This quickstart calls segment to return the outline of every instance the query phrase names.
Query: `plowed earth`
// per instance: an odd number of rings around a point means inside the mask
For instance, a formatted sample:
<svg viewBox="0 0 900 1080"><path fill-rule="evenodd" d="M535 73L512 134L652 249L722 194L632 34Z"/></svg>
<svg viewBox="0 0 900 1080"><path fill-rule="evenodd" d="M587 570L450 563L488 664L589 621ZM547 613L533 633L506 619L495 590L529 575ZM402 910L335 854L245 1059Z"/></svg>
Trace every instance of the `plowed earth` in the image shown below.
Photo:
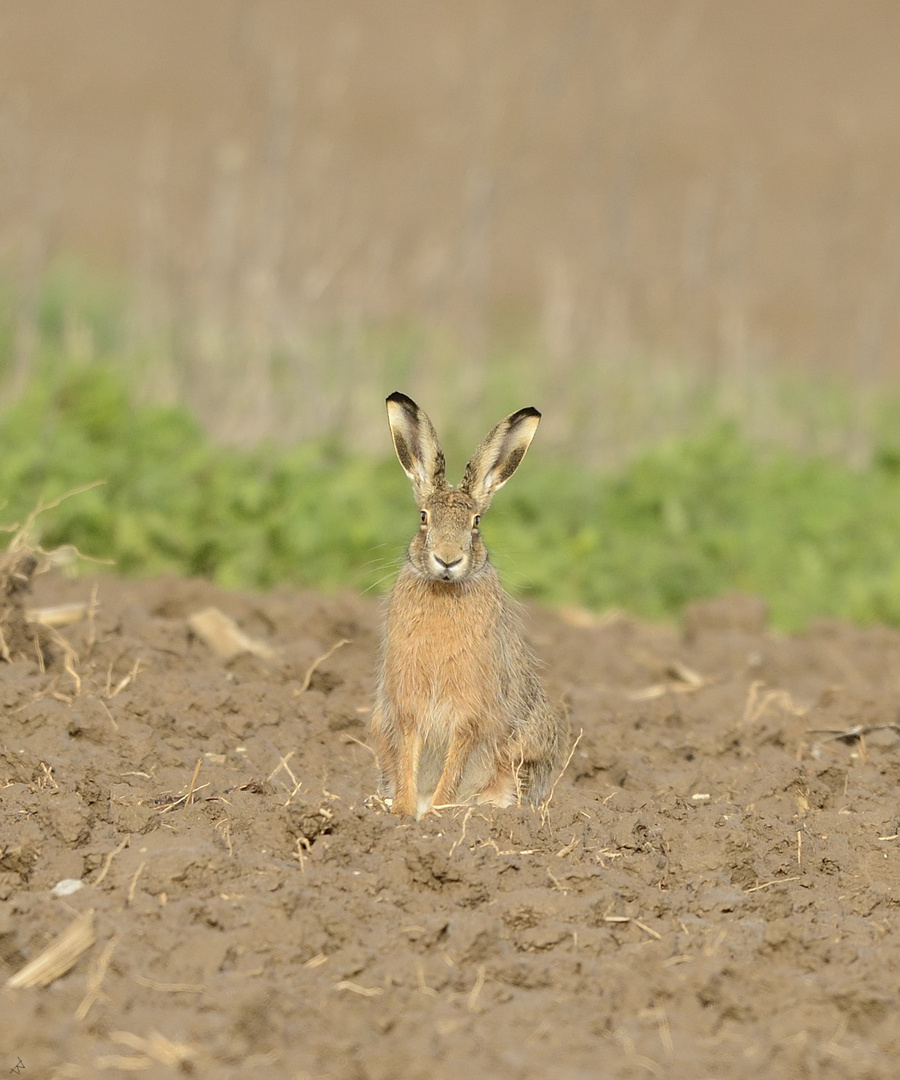
<svg viewBox="0 0 900 1080"><path fill-rule="evenodd" d="M30 1078L179 1075L366 1080L480 1078L896 1078L900 1051L900 814L898 810L900 634L828 624L789 640L767 632L762 607L748 599L723 600L689 609L681 630L529 609L526 622L554 695L566 701L573 753L544 812L461 808L416 822L396 820L373 800L377 777L365 736L380 618L377 601L309 593L229 594L202 582L101 580L94 615L42 639L43 665L21 624L0 669L0 978L5 982L86 911L93 911L95 943L46 987L0 989L0 1072L21 1065ZM277 652L273 660L245 654L224 662L188 630L187 618L213 604ZM93 584L46 575L36 580L29 606L91 599ZM84 884L63 897L52 890L67 878Z"/></svg>

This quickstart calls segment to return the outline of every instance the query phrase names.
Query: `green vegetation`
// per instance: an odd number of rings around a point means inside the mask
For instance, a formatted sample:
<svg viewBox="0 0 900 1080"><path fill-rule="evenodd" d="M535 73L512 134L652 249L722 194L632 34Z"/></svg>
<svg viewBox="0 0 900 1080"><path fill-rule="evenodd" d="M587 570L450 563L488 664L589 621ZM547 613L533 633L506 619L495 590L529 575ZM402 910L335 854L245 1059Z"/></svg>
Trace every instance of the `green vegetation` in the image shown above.
<svg viewBox="0 0 900 1080"><path fill-rule="evenodd" d="M673 618L687 600L738 590L766 596L778 627L798 628L813 616L831 615L900 625L900 453L886 447L866 469L751 446L733 424L717 424L698 436L659 444L611 475L554 460L537 444L513 482L499 494L485 524L486 539L510 588L549 603L568 603L603 609L613 604L650 618ZM37 505L98 478L106 483L60 503L37 519L44 548L73 543L85 554L114 560L119 573L206 575L227 586L269 587L279 583L355 588L387 588L417 519L408 484L392 456L385 423L381 461L348 454L330 439L293 448L262 446L249 450L224 449L212 443L184 409L136 404L123 381L110 368L94 363L32 379L23 395L0 417L0 489L5 523L20 521Z"/></svg>

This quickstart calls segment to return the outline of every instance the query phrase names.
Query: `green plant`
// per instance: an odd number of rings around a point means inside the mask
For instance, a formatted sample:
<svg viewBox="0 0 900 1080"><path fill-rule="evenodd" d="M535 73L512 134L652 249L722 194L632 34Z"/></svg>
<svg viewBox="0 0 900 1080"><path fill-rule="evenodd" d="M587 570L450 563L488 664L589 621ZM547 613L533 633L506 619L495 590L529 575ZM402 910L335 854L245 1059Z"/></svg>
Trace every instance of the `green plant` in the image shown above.
<svg viewBox="0 0 900 1080"><path fill-rule="evenodd" d="M511 589L549 603L580 604L597 610L616 605L650 618L673 618L690 599L741 589L767 597L777 626L796 629L815 615L900 623L900 472L890 446L867 469L855 470L836 461L750 446L734 424L717 424L695 438L668 441L637 457L624 468L608 474L533 453L513 484L499 495L484 525L489 546ZM120 375L96 363L35 380L0 422L0 480L7 521L21 519L36 505L96 479L106 482L41 515L44 546L72 543L89 555L113 559L118 572L129 574L175 573L207 576L227 586L269 587L281 583L362 589L387 587L417 520L406 480L392 458L377 460L349 454L331 439L290 448L262 445L246 451L216 446L183 408L137 404Z"/></svg>

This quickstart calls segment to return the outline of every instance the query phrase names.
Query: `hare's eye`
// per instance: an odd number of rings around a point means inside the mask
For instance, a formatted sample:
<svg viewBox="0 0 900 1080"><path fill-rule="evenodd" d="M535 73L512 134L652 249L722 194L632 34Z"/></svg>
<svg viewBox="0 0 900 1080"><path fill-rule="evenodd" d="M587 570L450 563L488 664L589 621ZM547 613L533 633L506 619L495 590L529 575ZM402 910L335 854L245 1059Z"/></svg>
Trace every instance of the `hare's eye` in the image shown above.
<svg viewBox="0 0 900 1080"><path fill-rule="evenodd" d="M478 528L480 521L480 515L477 514L473 516L472 523L472 528Z"/></svg>
<svg viewBox="0 0 900 1080"><path fill-rule="evenodd" d="M426 510L422 510L420 515L420 519L423 524L427 524L428 518L428 513Z"/></svg>

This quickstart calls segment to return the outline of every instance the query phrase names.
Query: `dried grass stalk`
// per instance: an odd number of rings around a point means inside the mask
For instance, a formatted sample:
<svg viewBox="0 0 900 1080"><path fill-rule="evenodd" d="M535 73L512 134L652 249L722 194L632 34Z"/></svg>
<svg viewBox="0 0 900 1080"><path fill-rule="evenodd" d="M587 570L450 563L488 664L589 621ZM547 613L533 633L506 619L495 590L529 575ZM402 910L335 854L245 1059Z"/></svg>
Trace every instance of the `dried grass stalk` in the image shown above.
<svg viewBox="0 0 900 1080"><path fill-rule="evenodd" d="M246 652L267 660L274 659L276 655L273 649L261 641L251 638L240 630L236 623L217 608L212 607L192 615L188 620L189 627L192 632L222 658L228 659Z"/></svg>
<svg viewBox="0 0 900 1080"><path fill-rule="evenodd" d="M323 654L315 659L309 666L307 670L302 684L296 694L301 694L308 690L311 684L313 676L320 665L334 654L339 648L350 643L349 639L342 639L337 642Z"/></svg>
<svg viewBox="0 0 900 1080"><path fill-rule="evenodd" d="M91 606L90 602L76 602L40 608L27 608L25 614L27 620L32 623L36 623L49 628L57 628L72 625L81 621L87 614Z"/></svg>
<svg viewBox="0 0 900 1080"><path fill-rule="evenodd" d="M146 1038L131 1032L121 1031L112 1032L110 1036L111 1040L143 1055L143 1059L125 1059L133 1061L142 1061L144 1064L131 1066L136 1069L149 1067L153 1063L159 1063L171 1069L188 1070L193 1071L192 1066L199 1053L194 1047L187 1044L176 1043L153 1029Z"/></svg>
<svg viewBox="0 0 900 1080"><path fill-rule="evenodd" d="M68 972L78 960L95 943L94 912L90 909L80 915L37 956L7 980L6 986L15 989L47 986Z"/></svg>

